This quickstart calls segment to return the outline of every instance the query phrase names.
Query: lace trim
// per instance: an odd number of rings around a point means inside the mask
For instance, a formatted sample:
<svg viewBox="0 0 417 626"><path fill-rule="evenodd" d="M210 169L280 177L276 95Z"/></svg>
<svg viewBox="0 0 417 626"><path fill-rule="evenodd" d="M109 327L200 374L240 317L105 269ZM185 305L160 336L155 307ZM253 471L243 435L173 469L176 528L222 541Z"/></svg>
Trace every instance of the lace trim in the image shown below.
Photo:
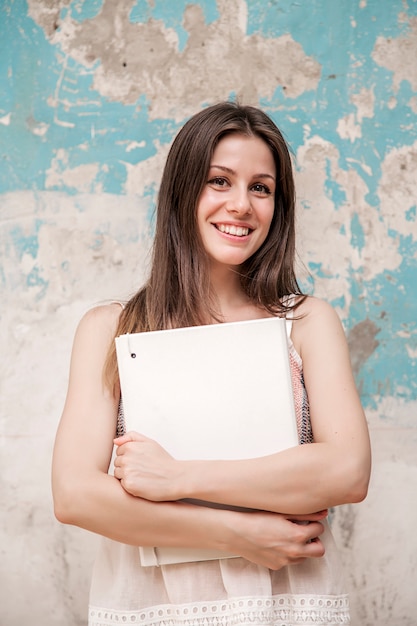
<svg viewBox="0 0 417 626"><path fill-rule="evenodd" d="M110 626L124 624L140 624L144 626L236 626L240 625L273 626L305 626L350 624L348 596L302 595L283 594L267 599L257 597L225 600L216 602L200 602L195 604L171 605L161 605L136 611L124 611L104 609L90 606L88 626Z"/></svg>

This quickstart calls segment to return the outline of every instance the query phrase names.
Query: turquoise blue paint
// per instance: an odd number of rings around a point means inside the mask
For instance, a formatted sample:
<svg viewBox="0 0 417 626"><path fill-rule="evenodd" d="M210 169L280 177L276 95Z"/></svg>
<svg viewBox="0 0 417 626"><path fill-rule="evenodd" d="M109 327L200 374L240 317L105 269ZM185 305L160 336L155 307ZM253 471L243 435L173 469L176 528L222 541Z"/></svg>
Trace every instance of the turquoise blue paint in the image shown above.
<svg viewBox="0 0 417 626"><path fill-rule="evenodd" d="M189 4L199 5L203 11L205 22L209 24L219 18L219 14L215 3L211 0L203 0L199 2L191 2L188 0L176 0L168 2L165 0L155 0L151 2L144 0L136 0L130 12L129 19L133 24L134 22L145 23L151 18L162 21L166 28L171 28L177 33L178 39L178 48L181 53L187 45L189 34L184 28L183 19L183 15L186 8Z"/></svg>
<svg viewBox="0 0 417 626"><path fill-rule="evenodd" d="M20 262L25 254L29 255L34 259L36 259L39 249L38 234L40 229L44 222L39 219L35 219L24 229L19 225L15 225L11 227L8 233L16 254Z"/></svg>
<svg viewBox="0 0 417 626"><path fill-rule="evenodd" d="M90 245L89 246L90 249L96 252L102 248L104 239L103 237L107 232L108 234L108 226L103 226L96 229L95 228L94 235L94 239Z"/></svg>
<svg viewBox="0 0 417 626"><path fill-rule="evenodd" d="M340 297L332 299L330 302L331 305L336 308L341 308L339 309L343 310L346 304L346 300L344 295L340 296Z"/></svg>
<svg viewBox="0 0 417 626"><path fill-rule="evenodd" d="M81 22L88 19L92 19L97 16L100 12L103 4L103 0L80 0L71 3L70 8L70 14L72 19L76 21Z"/></svg>
<svg viewBox="0 0 417 626"><path fill-rule="evenodd" d="M415 288L417 273L417 261L413 256L417 251L417 245L411 242L411 237L399 236L400 246L404 260L398 269L393 272L384 272L373 280L365 283L356 281L353 275L351 292L352 300L346 327L351 328L367 318L373 321L380 330L377 336L379 347L362 366L358 378L363 403L367 407L376 408L382 395L391 395L410 401L417 399L416 359L409 356L407 346L415 353L417 349L416 303ZM406 339L402 336L404 332L410 335Z"/></svg>
<svg viewBox="0 0 417 626"><path fill-rule="evenodd" d="M314 293L315 282L314 277L312 273L310 273L306 276L305 276L301 279L299 279L299 285L302 292L309 295L313 295Z"/></svg>
<svg viewBox="0 0 417 626"><path fill-rule="evenodd" d="M332 178L331 170L332 164L329 158L326 161L326 171L327 177L325 183L325 190L327 195L332 201L335 205L336 209L341 206L346 202L346 193L342 187Z"/></svg>
<svg viewBox="0 0 417 626"><path fill-rule="evenodd" d="M291 116L297 119L298 128L290 128L281 120L281 124L290 136L290 143L295 150L304 143L302 125L309 124L312 135L317 134L337 147L339 151L339 166L345 169L356 169L367 182L369 189L366 199L371 206L377 206L379 201L376 194L380 171L380 161L393 148L412 144L417 138L416 117L407 105L413 93L409 82L403 81L397 94L393 91L392 72L376 64L371 56L377 37L397 37L406 33L410 25L398 22L398 14L405 8L398 2L382 3L378 0L368 1L366 9L359 9L359 3L350 7L350 11L342 14L339 3L330 3L326 0L310 3L309 19L305 21L306 5L287 0L265 4L252 0L248 0L248 34L259 32L265 36L275 37L289 33L301 44L305 52L319 62L322 67L321 79L315 94L306 93L296 99L296 110L291 112ZM341 117L358 112L350 100L351 96L359 92L362 88L373 89L375 97L375 117L361 120L362 137L352 142L348 139L341 139L337 132L337 126ZM270 102L262 101L267 107L277 103L288 110L294 105L290 98L283 104L282 91L280 87ZM372 176L365 174L356 160L362 160L372 169ZM395 96L397 100L395 114L388 106L389 96ZM414 1L407 12L410 17L417 15L417 5ZM340 197L331 197L337 206L343 202L343 192ZM349 15L358 22L356 28L351 27ZM352 55L361 65L352 69ZM325 188L334 192L330 179Z"/></svg>
<svg viewBox="0 0 417 626"><path fill-rule="evenodd" d="M350 242L352 246L360 251L364 248L365 244L365 236L363 228L360 221L358 213L354 213L352 217L350 227L351 225L351 240Z"/></svg>
<svg viewBox="0 0 417 626"><path fill-rule="evenodd" d="M330 276L328 270L324 270L321 262L309 262L308 265L308 269L316 276L320 278L329 278Z"/></svg>
<svg viewBox="0 0 417 626"><path fill-rule="evenodd" d="M309 3L308 8L305 3L292 0L272 0L266 3L255 0L247 0L248 14L248 34L257 33L274 37L290 32L296 41L300 42L308 54L314 56L326 56L328 63L332 63L345 54L345 50L356 51L368 59L373 47L373 41L368 34L387 37L397 37L407 31L408 25L397 20L399 13L404 12L411 16L417 15L417 5L415 0L407 3L407 7L397 0L382 2L378 0L368 0L365 8L359 8L359 1L349 3L349 9L341 11L341 4L327 0L316 0ZM356 28L352 27L350 18L356 20L357 24Z"/></svg>
<svg viewBox="0 0 417 626"><path fill-rule="evenodd" d="M136 0L131 9L129 16L129 21L133 23L144 23L148 22L151 16L151 9L148 0Z"/></svg>
<svg viewBox="0 0 417 626"><path fill-rule="evenodd" d="M357 6L350 7L357 22L357 28L353 30L345 16L342 20L337 3L322 2L310 3L311 11L308 23L302 18L306 6L288 1L263 4L249 0L249 32L259 32L267 36L275 36L289 32L322 66L322 75L316 94L307 93L296 99L296 111L291 110L291 117L297 120L295 124L286 122L286 112L294 106L291 100L283 103L283 93L277 91L272 101L262 104L285 111L278 122L288 134L294 150L305 143L302 128L305 123L311 128L311 135L317 134L339 149L339 166L346 170L355 169L370 188L365 200L373 207L378 208L377 188L381 173L381 161L391 149L413 144L417 137L417 120L407 104L414 94L408 81L402 81L398 93L394 93L391 72L373 63L371 53L378 36L396 37L407 32L408 24L398 24L397 15L403 9L397 2L383 3L377 0L369 2L362 15ZM411 400L417 397L415 369L415 359L409 359L406 344L416 349L417 338L415 292L417 265L413 257L414 250L410 237L404 246L399 245L405 260L395 273L381 275L366 284L359 271L351 270L351 290L352 302L346 326L351 327L369 317L381 329L378 334L379 348L362 366L358 379L364 406L376 408L383 393ZM375 116L361 120L362 137L353 141L339 138L336 124L343 115L356 114L356 108L349 101L351 95L359 92L362 87L373 88L375 99ZM345 202L345 195L332 180L328 167L326 190L337 208ZM358 215L354 215L351 225L353 245L361 251L365 243L363 230ZM314 283L314 276L323 277L321 264L308 263L312 275L307 285ZM356 59L363 64L352 72L350 54L354 50ZM389 96L395 96L397 103L394 113L388 105ZM335 306L345 307L344 296L331 302ZM417 3L408 8L409 16L417 14ZM407 219L415 220L415 207L407 212ZM365 163L371 170L371 175L364 172L359 163ZM397 333L410 332L410 339L405 340ZM316 101L316 106L304 106L309 99ZM398 237L393 231L390 236Z"/></svg>
<svg viewBox="0 0 417 626"><path fill-rule="evenodd" d="M392 149L412 145L417 139L417 118L408 104L415 95L408 81L403 81L395 94L392 73L374 62L372 52L378 37L393 38L407 34L410 25L397 19L400 13L417 17L417 2L368 0L364 9L359 9L359 1L344 3L316 0L306 3L289 0L247 0L248 18L247 34L275 38L288 33L321 65L321 73L317 88L290 99L279 85L271 98L260 101L282 130L294 153L303 145L308 127L310 136L316 135L338 149L338 166L346 171L354 169L368 186L367 200L375 220L379 219L378 187L381 176L381 162ZM127 175L126 163L134 165L156 154L158 144L170 143L180 124L170 119L149 120L149 103L144 95L131 105L108 101L93 89L93 74L99 61L91 69L81 66L48 41L43 30L29 18L25 0L3 0L0 10L0 118L10 114L10 125L0 124L0 194L21 190L44 191L47 187L47 173L52 167L58 174L82 165L97 164L97 172L89 191L98 187L111 194L124 195ZM412 239L390 231L404 260L395 272L383 272L372 280L365 280L362 271L348 267L351 308L345 325L349 329L369 317L379 329L377 350L362 366L358 376L365 407L376 407L382 392L409 400L417 399L415 359L408 357L407 346L415 350L417 341L415 284L417 274L416 247ZM151 19L158 20L177 33L180 53L188 44L188 34L183 25L183 13L190 0L135 0L128 17L132 23L145 23ZM374 117L361 120L362 136L354 141L340 138L337 129L341 117L358 114L350 98L364 88L372 89L375 97ZM10 253L19 260L27 253L35 260L38 254L40 221L34 218L32 224L25 222L25 229L15 225L8 233ZM95 17L102 8L103 0L74 0L61 11L79 23ZM346 203L345 192L332 178L329 162L326 169L325 191L337 210ZM359 215L353 214L351 225L351 245L360 252L366 242ZM27 279L27 287L39 289L38 298L44 297L48 286L36 264ZM316 278L331 278L320 263L311 263L303 289L311 292ZM219 19L217 3L212 0L194 0L201 8L207 25ZM148 221L152 230L156 189L152 185L144 191ZM78 189L61 182L50 189L73 195L79 211L88 211L88 206L77 198ZM416 205L403 208L411 229L416 224ZM128 236L135 242L141 236L133 222ZM342 309L347 305L343 294L331 302ZM142 144L129 152L126 148L132 141ZM61 102L56 109L47 102L56 98ZM94 245L100 246L101 224ZM7 277L0 275L3 287L7 289ZM396 99L395 109L389 107L391 97ZM361 163L371 169L370 175L362 169ZM59 150L63 151L63 159L59 160Z"/></svg>
<svg viewBox="0 0 417 626"><path fill-rule="evenodd" d="M416 220L416 205L414 205L407 210L405 214L406 219L411 222L415 222Z"/></svg>
<svg viewBox="0 0 417 626"><path fill-rule="evenodd" d="M35 300L38 301L42 300L45 296L48 288L49 282L44 279L41 274L41 270L36 266L35 266L28 275L26 281L26 287L31 288L35 287L39 289L35 297Z"/></svg>
<svg viewBox="0 0 417 626"><path fill-rule="evenodd" d="M14 78L10 88L9 83L0 84L0 92L13 92L13 107L1 101L0 108L11 113L11 124L7 126L0 125L0 156L4 166L0 171L0 193L16 189L45 189L47 170L52 166L58 148L63 148L68 161L57 165L57 172L88 163L97 163L100 167L96 182L101 183L104 191L111 193L121 193L126 180L126 169L122 162L134 163L148 158L156 153L155 140L164 143L171 141L174 123L170 120L156 120L149 122L147 112L148 104L144 95L133 105L127 106L117 102L108 102L92 89L93 74L94 68L86 69L73 60L54 53L54 49L46 42L43 31L24 15L20 15L11 25L8 66ZM48 105L47 98L57 96L57 84L61 79L61 88L58 95L70 105L62 103L57 109ZM27 50L21 52L20 30L29 32ZM125 147L132 141L143 142L144 147L128 153ZM41 124L47 125L48 130L44 136L38 136L32 131ZM74 193L74 188L61 184L49 188ZM33 54L33 49L39 50L40 64Z"/></svg>
<svg viewBox="0 0 417 626"><path fill-rule="evenodd" d="M36 218L32 221L27 223L24 229L18 224L12 226L8 231L8 238L13 249L9 251L11 258L16 258L18 264L22 260L25 255L29 255L33 259L37 259L39 248L39 231L44 221ZM35 301L41 300L46 294L49 282L42 277L42 270L36 263L30 271L25 277L24 281L27 288L38 288L35 297ZM2 270L1 275L7 287L8 278ZM12 288L16 287L13 283Z"/></svg>
<svg viewBox="0 0 417 626"><path fill-rule="evenodd" d="M43 33L26 14L21 0L11 5L5 37L7 55L2 64L1 92L7 94L0 106L0 110L13 113L10 127L0 127L0 141L9 149L2 155L5 166L0 173L0 192L20 188L42 189L45 185L45 172L54 157L51 147L61 145L68 151L72 167L88 161L108 166L107 174L99 168L99 180L106 192L122 193L126 175L119 166L122 161L135 162L151 157L155 152L154 139L170 142L178 126L161 120L150 123L147 114L148 103L144 97L138 101L140 108L107 101L91 89L94 67L86 70L74 61L59 55L58 50L50 45ZM322 66L322 76L317 90L304 93L296 99L287 99L279 86L271 100L262 100L261 105L268 109L288 139L294 151L304 142L304 125L311 126L311 134L318 134L339 148L341 168L355 168L366 178L359 164L354 163L358 156L372 168L372 174L367 180L370 190L366 200L373 206L377 206L376 184L380 173L379 162L390 148L412 143L417 137L413 113L407 105L411 94L409 83L403 82L397 98L397 122L391 133L393 113L387 106L387 93L392 92L392 73L374 64L370 55L377 36L397 36L406 31L408 25L398 24L399 0L381 8L381 3L369 2L366 9L351 8L358 25L354 30L346 16L342 20L337 3L319 2L311 3L311 19L305 21L305 8L288 0L266 5L248 0L248 35L257 32L273 37L289 32ZM374 88L376 105L375 118L361 121L365 140L341 140L337 132L337 124L342 114L355 113L356 109L349 101L350 95L365 86ZM136 2L131 13L137 20L162 19L167 27L181 30L183 10L187 4L186 0L179 2ZM101 2L72 2L68 9L81 20L88 19L101 9ZM61 93L70 103L69 111L63 104L56 110L47 104L46 98L56 95L58 81L62 78ZM343 193L328 176L326 187L337 207L343 202ZM213 2L200 2L207 23L218 19L218 10ZM122 140L146 140L146 146L139 151L125 152ZM41 137L34 135L30 128L42 123L48 125L47 135ZM351 72L351 49L364 65ZM12 70L14 98L10 98L10 89L7 80L7 71ZM20 32L26 33L26 45L22 45ZM417 14L415 4L407 12Z"/></svg>

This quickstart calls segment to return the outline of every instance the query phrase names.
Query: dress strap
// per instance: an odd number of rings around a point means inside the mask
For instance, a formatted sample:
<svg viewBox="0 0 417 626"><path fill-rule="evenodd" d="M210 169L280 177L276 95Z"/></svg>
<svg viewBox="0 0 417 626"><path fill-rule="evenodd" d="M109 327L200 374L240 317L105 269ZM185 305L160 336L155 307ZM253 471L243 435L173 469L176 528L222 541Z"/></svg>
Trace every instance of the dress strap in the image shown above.
<svg viewBox="0 0 417 626"><path fill-rule="evenodd" d="M286 320L286 325L287 335L289 339L291 335L291 334L293 319L293 310L291 310L287 313ZM290 295L285 297L285 305L289 306L293 306L295 300L295 296L296 295L292 294Z"/></svg>
<svg viewBox="0 0 417 626"><path fill-rule="evenodd" d="M122 302L117 300L113 300L109 303L111 304L115 304L119 305L122 309L122 311L125 307L125 303Z"/></svg>
<svg viewBox="0 0 417 626"><path fill-rule="evenodd" d="M286 325L287 335L289 339L291 335L291 334L293 319L291 318L286 318Z"/></svg>

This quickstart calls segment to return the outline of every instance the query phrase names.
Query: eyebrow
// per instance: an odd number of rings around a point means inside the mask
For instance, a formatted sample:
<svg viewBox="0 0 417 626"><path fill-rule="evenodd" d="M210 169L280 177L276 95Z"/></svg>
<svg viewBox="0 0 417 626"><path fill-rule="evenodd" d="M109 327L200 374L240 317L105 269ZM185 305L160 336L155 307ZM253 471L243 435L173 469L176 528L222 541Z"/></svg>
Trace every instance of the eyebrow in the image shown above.
<svg viewBox="0 0 417 626"><path fill-rule="evenodd" d="M228 173L235 175L236 173L233 169L220 165L212 164L211 163L210 168L211 169L215 168ZM275 182L275 177L270 174L266 173L259 173L254 176L254 178L267 178L271 179Z"/></svg>

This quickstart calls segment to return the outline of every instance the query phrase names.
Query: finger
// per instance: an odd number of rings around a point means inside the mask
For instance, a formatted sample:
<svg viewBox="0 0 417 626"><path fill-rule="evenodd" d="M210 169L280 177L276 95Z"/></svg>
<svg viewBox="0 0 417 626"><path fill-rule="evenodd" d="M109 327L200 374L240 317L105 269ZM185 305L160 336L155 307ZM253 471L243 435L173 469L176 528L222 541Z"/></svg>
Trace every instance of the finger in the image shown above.
<svg viewBox="0 0 417 626"><path fill-rule="evenodd" d="M116 444L115 457L115 463L118 458L119 457L124 454L125 450L125 449L123 446L123 444ZM126 443L128 443L127 441Z"/></svg>
<svg viewBox="0 0 417 626"><path fill-rule="evenodd" d="M311 522L305 525L299 522L295 524L298 528L296 531L294 527L293 541L302 548L303 552L306 545L308 545L312 542L318 541L319 536L324 532L324 528L322 524L318 522Z"/></svg>
<svg viewBox="0 0 417 626"><path fill-rule="evenodd" d="M137 441L138 442L149 441L149 439L143 435L134 431L129 431L129 432L124 434L124 435L117 437L113 440L114 444L119 447L120 446L126 443L131 442Z"/></svg>
<svg viewBox="0 0 417 626"><path fill-rule="evenodd" d="M309 543L306 544L305 549L305 555L309 558L321 558L325 553L325 549L324 545L320 539L317 537L312 539Z"/></svg>
<svg viewBox="0 0 417 626"><path fill-rule="evenodd" d="M324 531L324 526L319 522L310 522L309 524L304 527L304 529L306 533L307 541L310 541L320 536Z"/></svg>

